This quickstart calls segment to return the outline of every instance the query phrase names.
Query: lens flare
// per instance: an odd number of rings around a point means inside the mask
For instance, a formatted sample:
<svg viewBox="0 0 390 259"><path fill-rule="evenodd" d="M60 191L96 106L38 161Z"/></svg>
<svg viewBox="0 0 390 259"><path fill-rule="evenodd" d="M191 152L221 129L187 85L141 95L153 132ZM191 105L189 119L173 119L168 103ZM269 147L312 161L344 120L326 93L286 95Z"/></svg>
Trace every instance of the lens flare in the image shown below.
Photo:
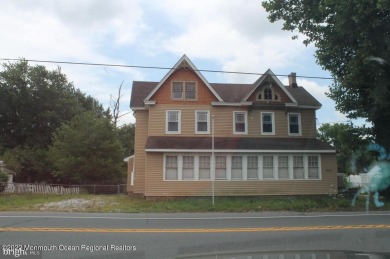
<svg viewBox="0 0 390 259"><path fill-rule="evenodd" d="M390 184L390 154L388 154L385 148L379 144L373 143L368 146L367 149L378 153L378 163L374 164L367 174L367 181L356 193L352 201L352 206L354 206L356 201L360 194L366 194L366 210L368 213L369 206L369 202L370 194L374 192L373 199L374 203L376 207L383 207L385 203L379 200L379 191L385 190Z"/></svg>

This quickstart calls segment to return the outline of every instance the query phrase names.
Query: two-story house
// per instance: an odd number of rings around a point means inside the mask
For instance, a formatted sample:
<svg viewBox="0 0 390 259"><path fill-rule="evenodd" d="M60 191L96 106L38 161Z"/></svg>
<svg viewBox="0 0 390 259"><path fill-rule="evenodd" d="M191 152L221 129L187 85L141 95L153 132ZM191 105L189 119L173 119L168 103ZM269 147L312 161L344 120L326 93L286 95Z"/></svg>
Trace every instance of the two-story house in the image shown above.
<svg viewBox="0 0 390 259"><path fill-rule="evenodd" d="M322 105L302 87L297 86L294 72L289 76L289 86L284 86L271 70L266 71L254 84L235 84L209 83L185 54L163 78L160 82L133 82L130 106L136 117L135 148L128 188L129 193L141 194L145 196L211 196L213 186L215 195L224 196L329 194L337 191L337 181L336 152L333 147L316 139L316 111Z"/></svg>

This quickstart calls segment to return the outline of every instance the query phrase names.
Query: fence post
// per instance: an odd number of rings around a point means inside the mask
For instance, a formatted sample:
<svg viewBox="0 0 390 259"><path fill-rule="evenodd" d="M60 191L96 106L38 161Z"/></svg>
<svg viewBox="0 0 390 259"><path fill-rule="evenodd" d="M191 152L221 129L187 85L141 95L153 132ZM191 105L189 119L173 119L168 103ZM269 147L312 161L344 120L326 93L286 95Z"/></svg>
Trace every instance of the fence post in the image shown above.
<svg viewBox="0 0 390 259"><path fill-rule="evenodd" d="M117 187L117 194L120 194L120 184L118 182Z"/></svg>
<svg viewBox="0 0 390 259"><path fill-rule="evenodd" d="M95 189L96 185L94 183L94 196L96 194L95 191Z"/></svg>

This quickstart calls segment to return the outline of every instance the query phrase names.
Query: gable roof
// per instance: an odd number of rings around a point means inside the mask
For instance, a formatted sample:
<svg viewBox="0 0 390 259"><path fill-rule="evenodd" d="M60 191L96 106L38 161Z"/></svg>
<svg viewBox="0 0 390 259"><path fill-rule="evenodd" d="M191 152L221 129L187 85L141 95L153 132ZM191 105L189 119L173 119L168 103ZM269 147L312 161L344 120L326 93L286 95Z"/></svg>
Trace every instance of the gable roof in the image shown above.
<svg viewBox="0 0 390 259"><path fill-rule="evenodd" d="M301 106L311 106L319 108L323 105L316 99L308 92L307 92L305 88L299 86L297 87L284 87L298 102L297 104Z"/></svg>
<svg viewBox="0 0 390 259"><path fill-rule="evenodd" d="M143 108L144 106L144 100L150 93L158 84L158 82L138 81L133 81L131 97L130 102L130 106L132 109L137 108Z"/></svg>
<svg viewBox="0 0 390 259"><path fill-rule="evenodd" d="M209 84L213 87L222 98L224 102L230 102L232 103L241 101L246 94L253 86L253 84L232 84L214 83Z"/></svg>
<svg viewBox="0 0 390 259"><path fill-rule="evenodd" d="M169 71L157 85L146 97L143 101L149 101L150 99L154 94L174 72L182 67L188 68L194 71L200 78L214 95L219 101L223 101L222 99L212 87L206 79L195 66L185 54L184 54L174 66Z"/></svg>
<svg viewBox="0 0 390 259"><path fill-rule="evenodd" d="M218 100L221 103L234 104L245 103L250 96L267 80L271 80L276 83L279 87L293 102L285 105L288 106L296 106L319 109L322 105L309 93L302 87L294 87L284 86L281 81L277 78L273 72L269 69L257 80L252 84L238 84L216 83L209 83L185 54L179 60L160 82L137 81L133 81L132 91L130 103L130 107L134 110L141 109L145 109L145 105L150 102L152 97L168 78L176 71L181 68L186 68L194 71Z"/></svg>
<svg viewBox="0 0 390 259"><path fill-rule="evenodd" d="M243 99L242 101L246 101L259 86L268 79L268 80L272 79L282 90L293 102L294 103L298 103L296 99L293 97L282 83L269 68L253 85L252 89L247 94Z"/></svg>

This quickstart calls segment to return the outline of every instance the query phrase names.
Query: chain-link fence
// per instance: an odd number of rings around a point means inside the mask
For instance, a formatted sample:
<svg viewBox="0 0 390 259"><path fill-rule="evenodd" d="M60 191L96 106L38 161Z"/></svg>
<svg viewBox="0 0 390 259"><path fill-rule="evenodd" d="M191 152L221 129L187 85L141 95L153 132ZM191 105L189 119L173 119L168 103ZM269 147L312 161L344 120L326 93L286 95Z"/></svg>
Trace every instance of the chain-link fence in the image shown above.
<svg viewBox="0 0 390 259"><path fill-rule="evenodd" d="M127 184L105 185L96 184L82 185L68 185L46 184L20 183L7 183L4 192L7 193L25 193L48 194L116 194L127 193Z"/></svg>

